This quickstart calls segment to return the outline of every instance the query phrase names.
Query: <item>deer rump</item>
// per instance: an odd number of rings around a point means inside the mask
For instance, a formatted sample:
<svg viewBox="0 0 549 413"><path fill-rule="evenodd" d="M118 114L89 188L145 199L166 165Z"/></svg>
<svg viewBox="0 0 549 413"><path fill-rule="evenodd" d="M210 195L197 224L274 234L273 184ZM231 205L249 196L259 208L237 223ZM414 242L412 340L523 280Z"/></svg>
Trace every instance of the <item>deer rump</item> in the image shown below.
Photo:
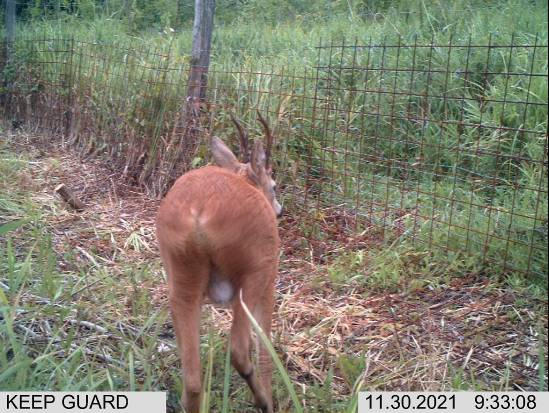
<svg viewBox="0 0 549 413"><path fill-rule="evenodd" d="M275 213L263 194L253 186L243 181L243 177L219 167L209 166L188 173L179 178L163 202L163 214L159 217L158 236L161 253L171 255L164 262L171 262L185 268L188 275L182 279L168 280L168 283L188 284L169 291L181 291L181 288L208 296L211 301L217 304L229 304L242 287L248 273L255 274L276 264L273 259L278 256L278 233ZM254 280L255 288L260 288L262 284L272 282L266 275L262 279Z"/></svg>

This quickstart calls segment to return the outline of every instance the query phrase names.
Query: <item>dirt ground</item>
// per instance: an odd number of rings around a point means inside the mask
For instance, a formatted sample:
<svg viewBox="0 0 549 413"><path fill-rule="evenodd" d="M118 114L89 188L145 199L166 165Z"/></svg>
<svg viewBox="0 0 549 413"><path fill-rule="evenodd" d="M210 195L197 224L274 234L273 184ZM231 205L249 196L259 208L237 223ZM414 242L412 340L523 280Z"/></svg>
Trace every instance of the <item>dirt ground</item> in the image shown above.
<svg viewBox="0 0 549 413"><path fill-rule="evenodd" d="M296 383L324 382L332 369L334 391L341 395L349 394L357 380L368 390L449 390L463 388L486 390L538 390L540 354L547 362L547 301L536 302L479 274L456 278L448 283L437 286L428 285L401 293L371 292L356 277L346 285L334 282L326 274L339 252L380 246L380 240L348 231L348 218L328 210L318 224L325 235L323 243L308 239L297 224L298 217L289 214L279 223L283 247L280 274L277 283L277 304L273 332L274 345ZM100 159L82 156L66 148L59 148L32 134L20 133L10 137L14 151L30 159L28 172L23 173L20 183L34 193L33 197L47 213L48 224L54 235L54 246L61 257L66 248L72 248L83 261L88 250L101 257L103 265L115 267L123 260L143 261L152 260L159 261L154 232L154 220L159 201L149 197L138 188L125 183L122 176ZM86 204L83 211L72 211L54 192L54 187L63 182ZM160 271L145 288L150 288L157 306L167 306L165 285ZM224 309L212 309L212 322L222 328L228 328L230 317ZM118 242L110 242L96 234L108 231ZM367 278L371 271L365 261L362 276ZM140 242L131 246L132 233ZM69 262L59 262L60 267L74 265Z"/></svg>

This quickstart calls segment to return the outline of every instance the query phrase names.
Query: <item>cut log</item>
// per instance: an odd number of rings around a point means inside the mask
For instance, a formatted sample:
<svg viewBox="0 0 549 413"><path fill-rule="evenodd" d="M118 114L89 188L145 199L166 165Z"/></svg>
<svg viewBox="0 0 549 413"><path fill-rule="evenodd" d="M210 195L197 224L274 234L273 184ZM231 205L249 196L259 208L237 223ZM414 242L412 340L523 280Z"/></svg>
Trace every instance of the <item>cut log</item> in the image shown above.
<svg viewBox="0 0 549 413"><path fill-rule="evenodd" d="M55 188L55 192L59 194L63 200L76 210L84 210L85 204L76 197L71 190L69 190L65 184L60 184Z"/></svg>

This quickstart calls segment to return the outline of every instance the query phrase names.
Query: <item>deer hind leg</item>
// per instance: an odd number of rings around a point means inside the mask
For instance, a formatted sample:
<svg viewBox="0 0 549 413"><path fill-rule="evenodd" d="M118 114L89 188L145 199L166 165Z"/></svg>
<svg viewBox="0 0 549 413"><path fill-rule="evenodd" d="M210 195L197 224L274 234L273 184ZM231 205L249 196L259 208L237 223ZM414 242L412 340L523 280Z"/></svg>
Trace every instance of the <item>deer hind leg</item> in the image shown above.
<svg viewBox="0 0 549 413"><path fill-rule="evenodd" d="M180 263L171 263L165 266L170 269L168 273L169 297L170 304L182 366L182 379L183 383L182 404L187 413L198 413L200 409L201 385L200 342L199 334L201 306L204 292L207 286L208 280L209 268L197 266L184 266Z"/></svg>
<svg viewBox="0 0 549 413"><path fill-rule="evenodd" d="M264 290L263 296L260 302L257 306L254 312L254 316L262 329L268 338L271 339L271 332L272 316L274 308L274 283ZM259 379L268 400L272 400L272 379L273 369L271 356L261 340L259 338L258 343L258 357Z"/></svg>
<svg viewBox="0 0 549 413"><path fill-rule="evenodd" d="M264 387L265 380L260 380L258 375L254 368L250 355L251 343L251 324L240 303L240 298L237 294L233 306L233 322L231 332L231 357L232 363L235 368L248 384L254 396L256 405L260 408L263 413L272 413L273 411L270 381L269 377L268 389ZM251 288L251 285L245 285L242 289L242 296L245 303L249 310L254 314L259 312L262 318L266 310L261 309L264 303L262 294L258 294L258 288ZM251 274L243 279L253 280L261 279L262 274ZM269 323L267 334L270 332L270 316ZM266 325L260 326L265 330Z"/></svg>

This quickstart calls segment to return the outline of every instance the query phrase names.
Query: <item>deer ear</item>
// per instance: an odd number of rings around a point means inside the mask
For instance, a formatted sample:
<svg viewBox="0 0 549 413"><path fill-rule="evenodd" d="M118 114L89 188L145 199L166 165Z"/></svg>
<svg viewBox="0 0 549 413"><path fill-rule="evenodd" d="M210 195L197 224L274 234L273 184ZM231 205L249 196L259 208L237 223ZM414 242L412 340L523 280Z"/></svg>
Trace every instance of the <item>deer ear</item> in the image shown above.
<svg viewBox="0 0 549 413"><path fill-rule="evenodd" d="M262 144L259 140L254 143L251 159L251 165L254 172L258 175L265 171L266 165L266 155Z"/></svg>
<svg viewBox="0 0 549 413"><path fill-rule="evenodd" d="M212 137L211 149L212 153L215 163L220 167L233 171L238 168L239 164L238 160L229 148L225 145L221 139L217 137Z"/></svg>

